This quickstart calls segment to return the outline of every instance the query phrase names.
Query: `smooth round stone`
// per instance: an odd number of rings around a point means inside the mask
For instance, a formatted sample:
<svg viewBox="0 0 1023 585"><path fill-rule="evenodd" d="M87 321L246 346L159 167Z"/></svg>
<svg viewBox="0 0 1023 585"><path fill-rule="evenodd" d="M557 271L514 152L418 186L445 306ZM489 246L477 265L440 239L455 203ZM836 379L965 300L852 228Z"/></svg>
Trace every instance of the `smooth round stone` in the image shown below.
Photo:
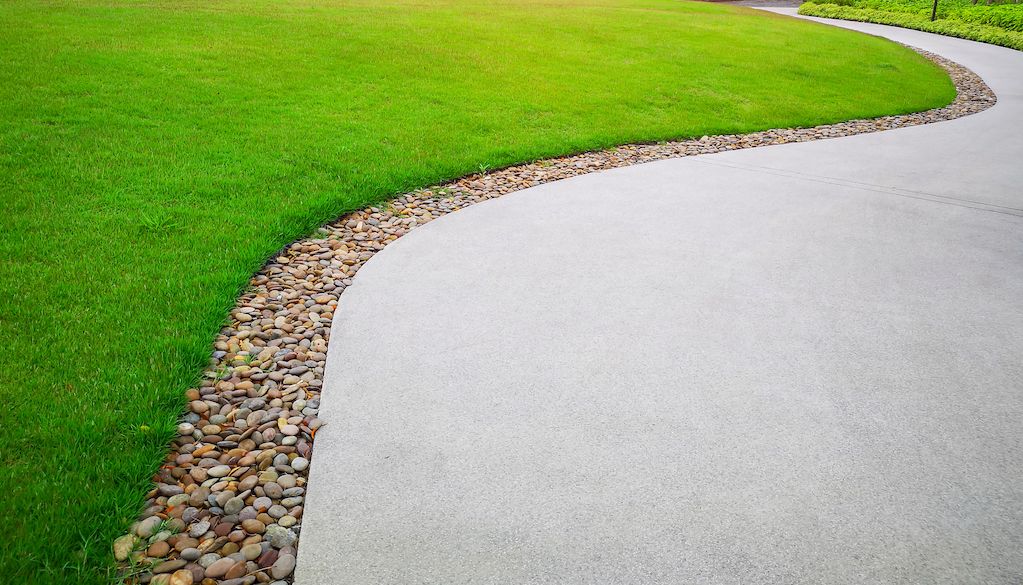
<svg viewBox="0 0 1023 585"><path fill-rule="evenodd" d="M160 558L165 557L170 552L171 546L165 541L158 541L149 546L146 553L148 557Z"/></svg>
<svg viewBox="0 0 1023 585"><path fill-rule="evenodd" d="M257 564L262 568L267 568L271 566L277 559L279 555L278 551L272 548L270 548L263 552L257 561Z"/></svg>
<svg viewBox="0 0 1023 585"><path fill-rule="evenodd" d="M175 507L183 504L189 501L189 494L180 493L170 497L167 502L168 507Z"/></svg>
<svg viewBox="0 0 1023 585"><path fill-rule="evenodd" d="M162 484L158 486L158 492L161 496L169 497L183 493L183 488L177 485Z"/></svg>
<svg viewBox="0 0 1023 585"><path fill-rule="evenodd" d="M214 562L207 567L205 572L206 576L215 579L224 577L227 573L238 561L231 558L221 558Z"/></svg>
<svg viewBox="0 0 1023 585"><path fill-rule="evenodd" d="M139 522L136 528L136 533L139 537L148 538L156 532L157 527L161 524L162 520L159 516L151 516Z"/></svg>
<svg viewBox="0 0 1023 585"><path fill-rule="evenodd" d="M302 457L298 457L291 461L291 466L295 471L299 472L303 471L308 468L309 462L306 458Z"/></svg>
<svg viewBox="0 0 1023 585"><path fill-rule="evenodd" d="M292 446L296 444L298 440L298 438L294 436L285 436L282 440L282 445L288 446Z"/></svg>
<svg viewBox="0 0 1023 585"><path fill-rule="evenodd" d="M230 500L234 497L234 494L230 492L220 492L215 496L214 500L217 506L223 508L227 503Z"/></svg>
<svg viewBox="0 0 1023 585"><path fill-rule="evenodd" d="M235 564L230 567L224 576L225 579L237 579L243 576L247 571L246 563L242 560L237 560Z"/></svg>
<svg viewBox="0 0 1023 585"><path fill-rule="evenodd" d="M138 538L133 534L125 534L115 540L113 544L114 557L118 561L122 561L126 560L133 550Z"/></svg>
<svg viewBox="0 0 1023 585"><path fill-rule="evenodd" d="M155 566L152 570L154 574L171 573L183 568L187 563L187 561L180 559L174 559L165 561Z"/></svg>
<svg viewBox="0 0 1023 585"><path fill-rule="evenodd" d="M214 553L208 553L201 556L197 561L200 566L207 569L216 562L221 561L221 555Z"/></svg>
<svg viewBox="0 0 1023 585"><path fill-rule="evenodd" d="M194 432L195 428L194 425L188 422L181 422L177 427L177 432L181 435L185 436L190 435Z"/></svg>
<svg viewBox="0 0 1023 585"><path fill-rule="evenodd" d="M203 536L209 529L211 524L208 520L204 519L191 526L188 533L190 537L199 538Z"/></svg>
<svg viewBox="0 0 1023 585"><path fill-rule="evenodd" d="M218 465L208 470L208 475L215 478L219 478L227 476L231 470L230 466L226 465Z"/></svg>
<svg viewBox="0 0 1023 585"><path fill-rule="evenodd" d="M297 519L290 515L286 515L278 519L278 524L286 528L289 528L293 526L297 523Z"/></svg>
<svg viewBox="0 0 1023 585"><path fill-rule="evenodd" d="M252 506L255 510L260 511L264 511L268 509L273 505L273 501L269 497L263 496L264 497L259 497L254 500Z"/></svg>
<svg viewBox="0 0 1023 585"><path fill-rule="evenodd" d="M300 428L296 425L290 424L281 426L281 431L284 435L289 436L295 436L299 434Z"/></svg>
<svg viewBox="0 0 1023 585"><path fill-rule="evenodd" d="M244 500L240 497L232 497L225 503L224 508L225 513L229 515L234 515L239 513L243 509L245 505Z"/></svg>
<svg viewBox="0 0 1023 585"><path fill-rule="evenodd" d="M248 544L242 547L240 551L244 558L249 561L253 561L257 559L262 553L262 547L258 544Z"/></svg>
<svg viewBox="0 0 1023 585"><path fill-rule="evenodd" d="M199 543L198 540L184 535L179 534L175 540L173 545L176 551L182 551L188 548L192 548L197 547Z"/></svg>
<svg viewBox="0 0 1023 585"><path fill-rule="evenodd" d="M272 505L267 512L272 518L279 519L287 514L287 508L281 505Z"/></svg>
<svg viewBox="0 0 1023 585"><path fill-rule="evenodd" d="M282 488L286 489L291 488L296 486L297 482L297 478L293 475L285 475L278 478L277 482Z"/></svg>
<svg viewBox="0 0 1023 585"><path fill-rule="evenodd" d="M264 492L266 496L276 500L280 499L283 495L284 488L279 484L275 482L270 482L263 485Z"/></svg>
<svg viewBox="0 0 1023 585"><path fill-rule="evenodd" d="M296 558L292 555L280 555L271 568L271 574L274 579L282 579L290 575L295 568Z"/></svg>
<svg viewBox="0 0 1023 585"><path fill-rule="evenodd" d="M180 552L180 557L188 561L195 561L200 560L201 554L198 548L191 547L185 549Z"/></svg>
<svg viewBox="0 0 1023 585"><path fill-rule="evenodd" d="M253 489L257 485L258 481L258 477L255 475L250 475L240 480L238 488L241 491L247 491Z"/></svg>
<svg viewBox="0 0 1023 585"><path fill-rule="evenodd" d="M194 507L198 507L202 506L206 499L210 494L210 490L205 487L199 487L189 494L189 504ZM192 475L195 476L194 473L197 470L193 470Z"/></svg>
<svg viewBox="0 0 1023 585"><path fill-rule="evenodd" d="M195 573L185 568L174 572L170 577L167 585L193 585L195 582Z"/></svg>
<svg viewBox="0 0 1023 585"><path fill-rule="evenodd" d="M266 525L258 519L246 519L241 522L242 529L251 534L261 534L266 530Z"/></svg>
<svg viewBox="0 0 1023 585"><path fill-rule="evenodd" d="M183 512L181 518L186 524L190 524L198 518L199 512L197 508L189 506Z"/></svg>

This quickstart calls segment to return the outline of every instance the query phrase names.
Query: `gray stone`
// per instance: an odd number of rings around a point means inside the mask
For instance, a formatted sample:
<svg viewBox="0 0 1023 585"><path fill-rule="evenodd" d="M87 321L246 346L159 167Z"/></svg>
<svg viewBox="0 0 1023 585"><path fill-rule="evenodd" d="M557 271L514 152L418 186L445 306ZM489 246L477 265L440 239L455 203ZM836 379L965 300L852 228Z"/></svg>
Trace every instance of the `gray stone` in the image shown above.
<svg viewBox="0 0 1023 585"><path fill-rule="evenodd" d="M273 524L266 527L264 535L265 540L276 548L280 548L292 545L298 537L292 530Z"/></svg>
<svg viewBox="0 0 1023 585"><path fill-rule="evenodd" d="M228 500L224 506L224 510L225 514L230 515L238 514L242 510L245 505L244 500L240 497L235 497Z"/></svg>
<svg viewBox="0 0 1023 585"><path fill-rule="evenodd" d="M155 533L163 521L160 517L155 516L151 516L140 521L136 528L136 534L142 538L149 538Z"/></svg>

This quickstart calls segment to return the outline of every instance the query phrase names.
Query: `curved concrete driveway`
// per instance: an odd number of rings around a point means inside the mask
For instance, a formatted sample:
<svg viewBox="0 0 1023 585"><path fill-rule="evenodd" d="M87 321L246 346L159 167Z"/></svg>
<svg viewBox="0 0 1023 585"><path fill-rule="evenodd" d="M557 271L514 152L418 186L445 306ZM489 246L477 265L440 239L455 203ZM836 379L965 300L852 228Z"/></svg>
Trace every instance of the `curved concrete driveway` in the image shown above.
<svg viewBox="0 0 1023 585"><path fill-rule="evenodd" d="M869 135L656 162L548 184L469 208L419 228L372 259L343 296L335 321L320 415L330 423L318 434L297 575L299 585L327 584L950 583L1020 583L1023 575L1023 52L912 31L864 24L836 23L936 51L973 69L989 82L1001 101L981 114L949 122Z"/></svg>

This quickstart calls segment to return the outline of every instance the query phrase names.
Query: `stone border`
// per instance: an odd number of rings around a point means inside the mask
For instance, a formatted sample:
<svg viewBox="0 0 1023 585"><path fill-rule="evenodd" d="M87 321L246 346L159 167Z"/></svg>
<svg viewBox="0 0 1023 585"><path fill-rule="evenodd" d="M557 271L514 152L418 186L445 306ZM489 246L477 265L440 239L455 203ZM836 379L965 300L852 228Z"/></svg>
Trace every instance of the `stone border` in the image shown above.
<svg viewBox="0 0 1023 585"><path fill-rule="evenodd" d="M995 95L976 74L940 56L914 49L948 71L959 93L951 105L926 112L798 129L783 129L655 144L640 144L523 164L398 196L383 207L372 207L351 213L318 231L316 237L291 243L257 273L231 313L231 324L221 330L200 387L188 390L189 411L183 418L164 465L159 471L140 520L112 545L123 582L165 585L250 585L254 583L290 584L296 562L305 490L315 432L323 423L317 416L331 323L337 300L362 265L383 247L418 226L463 207L540 184L590 172L657 160L761 146L852 135L954 119L987 109L995 103Z"/></svg>

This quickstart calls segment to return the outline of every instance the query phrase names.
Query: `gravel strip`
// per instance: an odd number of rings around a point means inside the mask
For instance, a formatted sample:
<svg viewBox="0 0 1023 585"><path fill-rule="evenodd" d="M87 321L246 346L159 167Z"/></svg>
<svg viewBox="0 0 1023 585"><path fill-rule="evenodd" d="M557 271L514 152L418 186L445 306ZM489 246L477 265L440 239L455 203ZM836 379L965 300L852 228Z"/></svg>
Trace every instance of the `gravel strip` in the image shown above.
<svg viewBox="0 0 1023 585"><path fill-rule="evenodd" d="M189 411L183 418L140 520L112 545L124 582L166 585L242 585L291 582L296 561L306 485L315 432L324 423L317 416L331 322L338 299L362 265L378 251L413 228L458 209L528 187L581 174L655 160L760 146L838 137L948 120L981 111L995 104L995 94L972 72L934 54L918 51L948 71L959 92L951 105L926 112L799 129L784 129L655 144L633 145L520 165L405 194L382 206L355 211L320 229L316 237L291 243L250 280L251 287L231 312L231 324L221 331L200 387L188 390Z"/></svg>

